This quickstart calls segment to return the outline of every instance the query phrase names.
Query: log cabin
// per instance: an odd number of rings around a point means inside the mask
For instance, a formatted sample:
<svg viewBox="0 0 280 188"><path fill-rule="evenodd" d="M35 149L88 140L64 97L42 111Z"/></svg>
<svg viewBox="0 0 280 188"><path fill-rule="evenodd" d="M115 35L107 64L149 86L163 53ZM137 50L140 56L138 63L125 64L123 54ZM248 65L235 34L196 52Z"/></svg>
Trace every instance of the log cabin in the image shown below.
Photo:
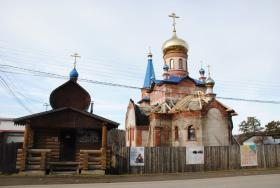
<svg viewBox="0 0 280 188"><path fill-rule="evenodd" d="M85 173L104 173L106 169L106 161L108 160L107 141L107 131L118 127L118 123L94 114L87 111L91 102L91 98L88 92L77 83L78 73L74 65L74 69L70 73L70 79L65 83L54 90L50 95L50 103L52 110L21 117L14 120L16 125L25 126L23 148L18 150L17 159L17 167L20 172L29 173L27 172L46 173L66 172Z"/></svg>

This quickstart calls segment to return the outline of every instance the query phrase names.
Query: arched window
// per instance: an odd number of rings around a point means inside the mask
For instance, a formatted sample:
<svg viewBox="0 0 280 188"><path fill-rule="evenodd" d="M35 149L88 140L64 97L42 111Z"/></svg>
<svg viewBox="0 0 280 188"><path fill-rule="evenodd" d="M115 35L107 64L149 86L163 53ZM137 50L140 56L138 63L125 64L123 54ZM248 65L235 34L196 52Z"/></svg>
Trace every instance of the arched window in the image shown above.
<svg viewBox="0 0 280 188"><path fill-rule="evenodd" d="M170 59L170 69L174 69L174 59Z"/></svg>
<svg viewBox="0 0 280 188"><path fill-rule="evenodd" d="M178 141L179 139L178 127L176 125L175 130L175 141Z"/></svg>
<svg viewBox="0 0 280 188"><path fill-rule="evenodd" d="M183 61L180 57L179 62L179 69L183 69Z"/></svg>
<svg viewBox="0 0 280 188"><path fill-rule="evenodd" d="M188 140L192 141L195 140L196 140L195 129L193 126L194 125L190 125L188 128Z"/></svg>

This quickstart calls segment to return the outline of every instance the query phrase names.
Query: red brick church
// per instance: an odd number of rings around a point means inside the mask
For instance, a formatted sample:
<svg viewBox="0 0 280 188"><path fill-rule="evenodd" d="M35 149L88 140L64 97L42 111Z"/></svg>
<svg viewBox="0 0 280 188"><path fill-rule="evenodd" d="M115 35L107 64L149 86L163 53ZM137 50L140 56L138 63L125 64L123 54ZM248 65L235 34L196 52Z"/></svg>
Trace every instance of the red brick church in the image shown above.
<svg viewBox="0 0 280 188"><path fill-rule="evenodd" d="M225 146L233 143L232 131L233 126L232 117L237 114L234 110L224 105L216 99L216 95L213 91L215 83L211 77L208 69L208 77L205 76L205 71L202 67L199 71L200 77L197 79L190 77L188 70L188 44L182 39L177 36L175 25L175 19L177 17L174 13L169 16L173 18L173 30L172 37L163 43L162 49L164 61L162 79L156 79L153 66L152 53L148 52L148 57L147 68L143 87L141 91L141 99L137 104L132 100L130 100L127 109L125 126L126 130L126 146L179 146L196 145L213 146Z"/></svg>

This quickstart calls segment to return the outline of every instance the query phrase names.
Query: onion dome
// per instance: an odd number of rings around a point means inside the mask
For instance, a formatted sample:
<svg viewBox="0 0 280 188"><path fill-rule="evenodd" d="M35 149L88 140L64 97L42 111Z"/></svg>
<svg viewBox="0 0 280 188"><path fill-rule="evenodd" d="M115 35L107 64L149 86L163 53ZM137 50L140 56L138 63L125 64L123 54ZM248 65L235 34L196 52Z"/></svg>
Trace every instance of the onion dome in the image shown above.
<svg viewBox="0 0 280 188"><path fill-rule="evenodd" d="M205 73L205 71L202 67L199 71L200 76L201 75L204 75Z"/></svg>
<svg viewBox="0 0 280 188"><path fill-rule="evenodd" d="M214 87L215 83L215 81L210 77L208 77L205 82L206 86L213 87Z"/></svg>
<svg viewBox="0 0 280 188"><path fill-rule="evenodd" d="M91 98L88 92L83 88L75 81L71 79L65 83L54 90L52 92L50 96L50 103L53 109L56 109L64 107L70 107L85 111L89 108L91 100Z"/></svg>
<svg viewBox="0 0 280 188"><path fill-rule="evenodd" d="M70 73L70 75L69 73L70 79L77 79L79 74L78 73L75 67L74 67Z"/></svg>
<svg viewBox="0 0 280 188"><path fill-rule="evenodd" d="M77 83L78 75L79 75L76 69L76 59L81 56L79 56L76 52L75 54L70 56L75 58L74 64L74 68L72 70L69 75L70 76L70 80L53 90L50 96L50 103L53 109L56 109L65 107L69 107L84 111L85 111L89 108L91 100L91 98L88 92L82 87Z"/></svg>
<svg viewBox="0 0 280 188"><path fill-rule="evenodd" d="M168 39L170 40L165 41L163 45L162 46L162 51L165 52L166 52L166 50L178 47L182 47L187 50L189 49L188 44L184 40L177 37L176 32L177 31L173 31L173 35L172 38Z"/></svg>
<svg viewBox="0 0 280 188"><path fill-rule="evenodd" d="M163 69L164 70L168 71L169 67L167 64L164 64Z"/></svg>

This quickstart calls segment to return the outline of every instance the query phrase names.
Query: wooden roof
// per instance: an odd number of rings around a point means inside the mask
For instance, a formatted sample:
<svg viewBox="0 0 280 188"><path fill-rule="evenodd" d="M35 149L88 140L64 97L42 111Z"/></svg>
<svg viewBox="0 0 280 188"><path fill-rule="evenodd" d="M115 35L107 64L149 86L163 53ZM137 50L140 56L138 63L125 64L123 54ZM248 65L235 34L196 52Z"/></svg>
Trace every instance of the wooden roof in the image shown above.
<svg viewBox="0 0 280 188"><path fill-rule="evenodd" d="M74 80L70 79L70 80L53 90L50 96L50 103L53 109L58 109L64 107L72 107L81 110L87 110L90 104L91 98L88 92L82 87Z"/></svg>
<svg viewBox="0 0 280 188"><path fill-rule="evenodd" d="M90 113L86 111L82 111L71 107L63 107L61 108L55 109L43 112L30 115L14 119L14 123L17 125L26 125L27 123L31 123L33 127L37 127L46 126L50 128L56 128L53 126L64 125L70 128L78 128L82 127L87 128L99 128L103 125L101 124L105 122L108 129L117 128L119 124L119 123L110 120L100 116L93 114Z"/></svg>

